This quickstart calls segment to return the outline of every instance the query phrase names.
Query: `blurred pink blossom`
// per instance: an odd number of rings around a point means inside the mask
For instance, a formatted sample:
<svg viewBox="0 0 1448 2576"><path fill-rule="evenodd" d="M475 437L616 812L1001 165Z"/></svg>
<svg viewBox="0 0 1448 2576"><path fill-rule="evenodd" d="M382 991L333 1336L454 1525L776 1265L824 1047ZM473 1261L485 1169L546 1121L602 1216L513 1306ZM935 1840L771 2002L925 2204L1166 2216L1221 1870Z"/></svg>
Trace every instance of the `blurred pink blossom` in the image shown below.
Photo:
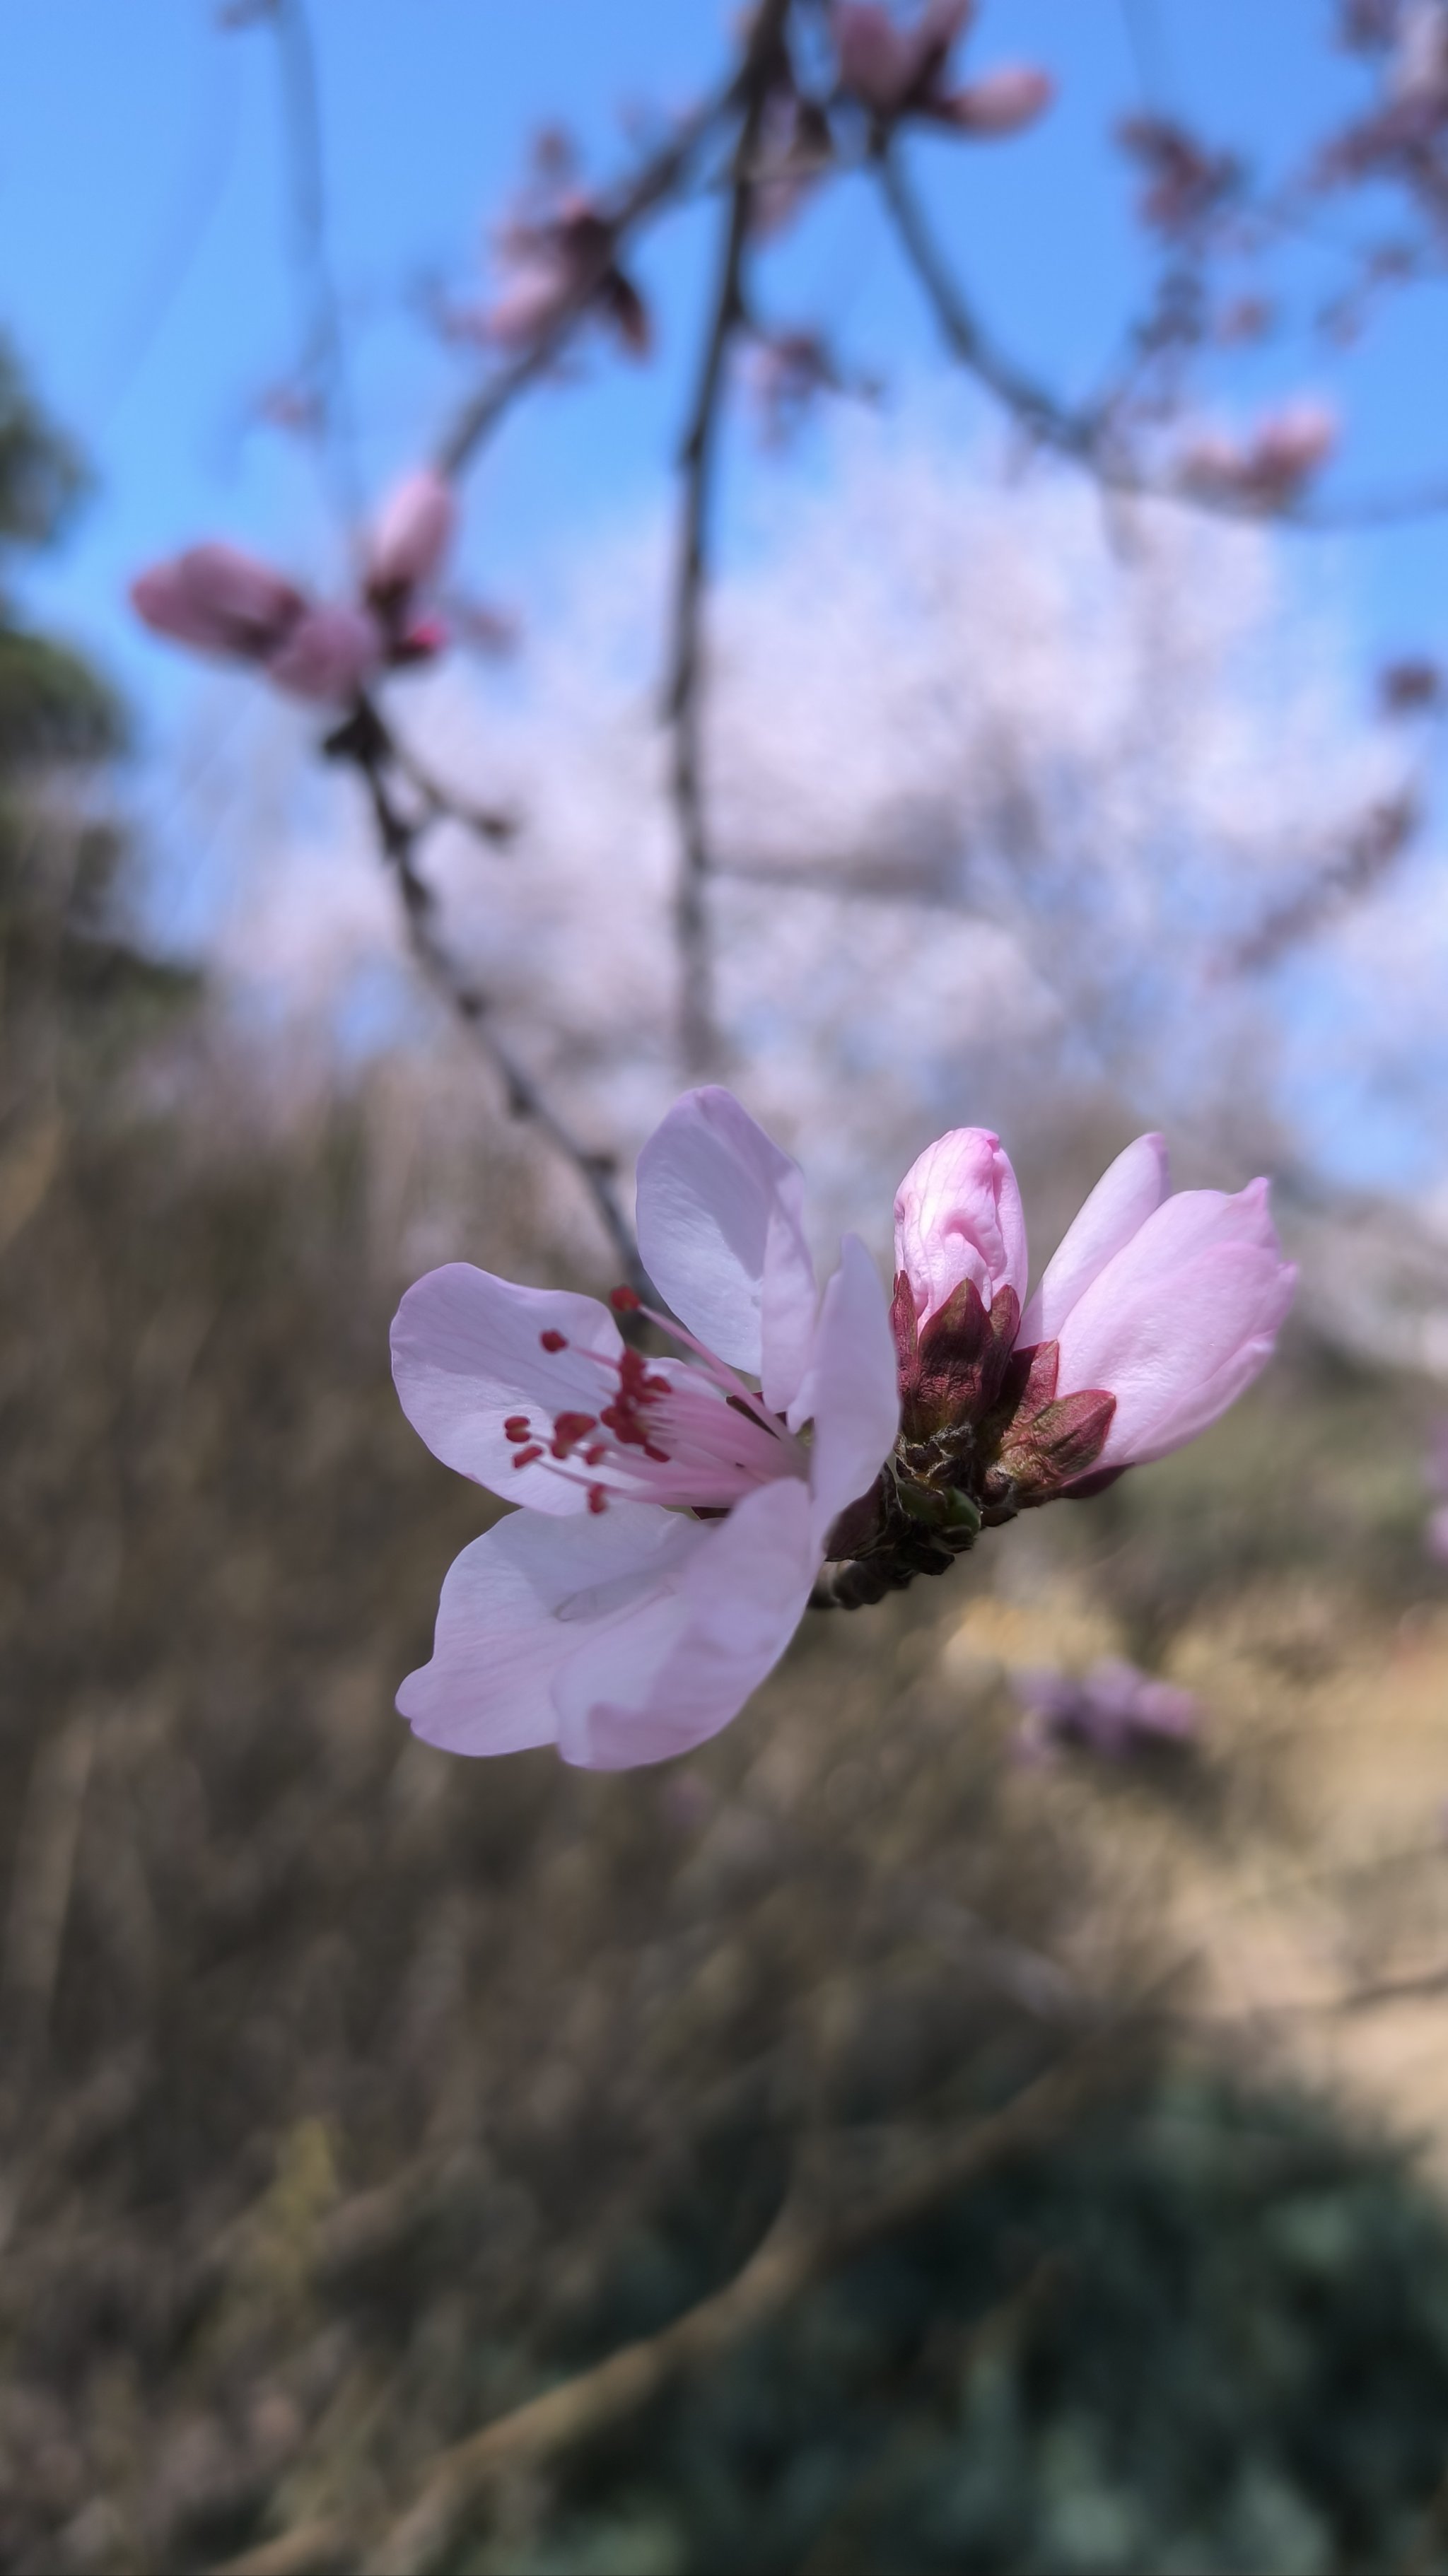
<svg viewBox="0 0 1448 2576"><path fill-rule="evenodd" d="M1016 1757L1033 1764L1049 1760L1060 1745L1071 1744L1113 1760L1122 1760L1149 1744L1185 1744L1199 1729L1201 1706L1190 1693L1145 1674L1124 1659L1103 1659L1080 1678L1047 1668L1019 1671L1013 1678L1014 1688L1027 1713L1015 1737Z"/></svg>
<svg viewBox="0 0 1448 2576"><path fill-rule="evenodd" d="M381 506L372 530L368 551L368 592L384 596L428 586L437 576L451 546L456 524L456 500L450 483L432 467L414 469L393 487Z"/></svg>
<svg viewBox="0 0 1448 2576"><path fill-rule="evenodd" d="M343 705L378 675L387 656L387 640L380 622L369 610L346 603L308 607L292 627L284 643L266 660L266 672L278 689L316 704Z"/></svg>
<svg viewBox="0 0 1448 2576"><path fill-rule="evenodd" d="M1137 163L1147 181L1137 209L1143 224L1171 239L1196 232L1229 202L1239 188L1243 167L1235 155L1210 148L1176 120L1155 114L1138 114L1122 120L1115 133L1122 152Z"/></svg>
<svg viewBox="0 0 1448 2576"><path fill-rule="evenodd" d="M131 600L142 620L155 632L182 643L257 662L274 652L306 608L302 594L272 567L224 543L212 541L192 547L173 560L145 570L131 585Z"/></svg>
<svg viewBox="0 0 1448 2576"><path fill-rule="evenodd" d="M1178 460L1182 485L1201 494L1229 498L1266 510L1281 509L1299 499L1306 484L1329 460L1339 440L1337 417L1324 405L1304 400L1265 416L1243 440L1215 432L1202 432L1186 447Z"/></svg>
<svg viewBox="0 0 1448 2576"><path fill-rule="evenodd" d="M452 327L508 351L523 351L545 336L571 308L590 309L610 327L626 351L636 357L647 356L652 345L652 321L642 296L616 260L614 229L587 197L571 191L547 217L514 217L499 229L496 251L507 282L492 303L472 315L454 316Z"/></svg>
<svg viewBox="0 0 1448 2576"><path fill-rule="evenodd" d="M383 503L368 545L363 599L318 604L273 568L221 542L204 543L141 574L130 587L133 605L153 632L258 667L285 693L322 705L344 705L386 668L433 658L447 642L446 628L435 618L416 614L413 593L436 576L455 529L455 505L450 486L434 470L422 467L403 478Z"/></svg>
<svg viewBox="0 0 1448 2576"><path fill-rule="evenodd" d="M565 1760L591 1768L626 1768L688 1750L725 1726L782 1653L805 1608L836 1516L869 1487L891 1449L900 1416L884 1293L863 1245L849 1236L821 1299L802 1226L802 1176L728 1093L713 1086L684 1095L639 1155L637 1210L641 1255L682 1324L664 1326L688 1356L648 1360L624 1345L608 1309L585 1295L521 1287L460 1263L430 1273L406 1293L393 1328L394 1373L405 1413L440 1459L523 1507L470 1544L443 1585L432 1661L402 1684L397 1704L424 1741L474 1755L555 1742Z"/></svg>
<svg viewBox="0 0 1448 2576"><path fill-rule="evenodd" d="M1003 66L969 83L953 96L950 120L964 131L982 138L1006 137L1023 130L1038 119L1050 106L1055 96L1055 82L1049 73L1035 66Z"/></svg>
<svg viewBox="0 0 1448 2576"><path fill-rule="evenodd" d="M1051 104L1055 86L1049 74L1031 66L1007 66L953 92L945 84L950 50L973 16L973 0L930 0L913 22L903 22L878 0L836 0L830 14L841 87L883 125L905 116L919 116L984 138L1011 134L1032 122Z"/></svg>

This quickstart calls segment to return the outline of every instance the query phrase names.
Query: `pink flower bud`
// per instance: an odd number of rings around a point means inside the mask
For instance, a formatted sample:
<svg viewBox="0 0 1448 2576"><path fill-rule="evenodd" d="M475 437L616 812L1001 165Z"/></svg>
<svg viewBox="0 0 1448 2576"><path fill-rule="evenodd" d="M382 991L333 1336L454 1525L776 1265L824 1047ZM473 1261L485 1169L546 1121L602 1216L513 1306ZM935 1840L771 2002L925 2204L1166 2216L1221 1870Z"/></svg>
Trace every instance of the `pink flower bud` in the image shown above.
<svg viewBox="0 0 1448 2576"><path fill-rule="evenodd" d="M939 83L949 51L973 13L973 0L932 0L912 26L902 26L887 8L871 0L838 0L830 15L841 86L879 118L891 118L912 107L940 113Z"/></svg>
<svg viewBox="0 0 1448 2576"><path fill-rule="evenodd" d="M1022 1321L1021 1345L1053 1340L1060 1346L1055 1397L1101 1391L1115 1397L1115 1409L1092 1473L1145 1463L1182 1445L1218 1418L1265 1366L1293 1297L1297 1270L1283 1259L1268 1207L1268 1183L1259 1178L1234 1197L1206 1189L1164 1198L1166 1168L1160 1138L1142 1138L1117 1159L1069 1229Z"/></svg>
<svg viewBox="0 0 1448 2576"><path fill-rule="evenodd" d="M380 509L370 540L368 590L384 594L414 589L431 582L440 569L452 541L456 519L455 499L450 483L432 468L421 468L407 475L393 488Z"/></svg>
<svg viewBox="0 0 1448 2576"><path fill-rule="evenodd" d="M1010 1287L1018 1301L1024 1298L1028 1260L1025 1226L1019 1189L1010 1161L993 1132L969 1128L946 1133L921 1154L901 1183L895 1199L895 1271L905 1274L914 1298L917 1321L923 1326L966 1280L973 1282L987 1310L1001 1290Z"/></svg>
<svg viewBox="0 0 1448 2576"><path fill-rule="evenodd" d="M323 704L344 704L378 673L385 656L385 637L377 620L368 610L345 604L308 608L291 630L281 648L267 659L267 674L281 690L308 701Z"/></svg>
<svg viewBox="0 0 1448 2576"><path fill-rule="evenodd" d="M840 0L830 16L841 86L864 105L880 115L888 115L899 108L915 74L915 45L884 6L874 5L874 0Z"/></svg>
<svg viewBox="0 0 1448 2576"><path fill-rule="evenodd" d="M1035 122L1053 102L1056 84L1048 72L1031 66L1007 66L985 75L958 91L948 103L950 121L964 131L982 138L1008 137Z"/></svg>
<svg viewBox="0 0 1448 2576"><path fill-rule="evenodd" d="M176 641L246 660L262 660L278 649L305 609L305 600L293 585L266 564L226 544L212 541L191 548L172 561L149 568L132 583L130 596L139 616L152 630Z"/></svg>

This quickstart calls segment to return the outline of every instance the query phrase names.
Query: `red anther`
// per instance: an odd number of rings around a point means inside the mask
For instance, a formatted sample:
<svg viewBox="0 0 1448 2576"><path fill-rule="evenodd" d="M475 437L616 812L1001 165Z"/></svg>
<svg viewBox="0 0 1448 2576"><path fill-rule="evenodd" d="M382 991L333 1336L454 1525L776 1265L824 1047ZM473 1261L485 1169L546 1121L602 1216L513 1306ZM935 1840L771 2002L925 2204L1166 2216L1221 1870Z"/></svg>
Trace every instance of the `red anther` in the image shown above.
<svg viewBox="0 0 1448 2576"><path fill-rule="evenodd" d="M584 1461L591 1468L601 1463L607 1455L607 1443L599 1443L590 1446L584 1453Z"/></svg>
<svg viewBox="0 0 1448 2576"><path fill-rule="evenodd" d="M609 1302L617 1312L632 1312L640 1309L642 1301L635 1291L626 1285L616 1286L610 1293Z"/></svg>
<svg viewBox="0 0 1448 2576"><path fill-rule="evenodd" d="M515 1443L526 1440L530 1437L530 1419L524 1415L515 1415L506 1419L503 1425L504 1436L510 1442Z"/></svg>
<svg viewBox="0 0 1448 2576"><path fill-rule="evenodd" d="M607 1498L605 1490L601 1485L595 1484L588 1489L588 1511L595 1516L604 1512L607 1506Z"/></svg>
<svg viewBox="0 0 1448 2576"><path fill-rule="evenodd" d="M645 1456L656 1463L670 1463L670 1453L655 1445L645 1441L643 1445L643 1452Z"/></svg>
<svg viewBox="0 0 1448 2576"><path fill-rule="evenodd" d="M671 1382L658 1374L644 1376L641 1391L662 1395L673 1392Z"/></svg>
<svg viewBox="0 0 1448 2576"><path fill-rule="evenodd" d="M532 1443L516 1451L512 1461L513 1467L518 1470L532 1463L544 1455L543 1447L536 1443Z"/></svg>
<svg viewBox="0 0 1448 2576"><path fill-rule="evenodd" d="M555 1454L565 1454L567 1449L575 1445L597 1426L597 1417L585 1413L564 1411L557 1415L554 1422ZM562 1444L562 1450L557 1447L558 1442Z"/></svg>
<svg viewBox="0 0 1448 2576"><path fill-rule="evenodd" d="M548 1328L540 1333L539 1340L542 1348L551 1353L556 1353L568 1347L567 1340L563 1334L554 1328Z"/></svg>

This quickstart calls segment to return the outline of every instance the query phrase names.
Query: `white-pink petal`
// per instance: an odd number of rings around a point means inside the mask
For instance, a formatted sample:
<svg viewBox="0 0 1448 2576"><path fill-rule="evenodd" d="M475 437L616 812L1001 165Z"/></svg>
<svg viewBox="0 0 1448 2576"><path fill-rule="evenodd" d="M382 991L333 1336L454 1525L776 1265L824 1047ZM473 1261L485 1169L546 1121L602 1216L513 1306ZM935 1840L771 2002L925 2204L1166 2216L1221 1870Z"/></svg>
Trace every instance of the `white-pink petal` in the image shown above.
<svg viewBox="0 0 1448 2576"><path fill-rule="evenodd" d="M213 540L196 546L140 574L131 586L131 600L148 627L177 641L247 659L259 658L277 647L306 606L302 594L270 565L225 543Z"/></svg>
<svg viewBox="0 0 1448 2576"><path fill-rule="evenodd" d="M1019 1339L1024 1348L1058 1336L1068 1314L1108 1263L1123 1249L1168 1196L1169 1176L1165 1139L1157 1133L1139 1137L1114 1160L1088 1197L1051 1260L1023 1316Z"/></svg>
<svg viewBox="0 0 1448 2576"><path fill-rule="evenodd" d="M1026 1230L1020 1192L1010 1161L993 1131L965 1128L948 1132L923 1151L903 1180L895 1198L895 1261L910 1281L920 1322L936 1312L964 1280L972 1280L988 1308L999 1290L1008 1286L1024 1302L1028 1270Z"/></svg>
<svg viewBox="0 0 1448 2576"><path fill-rule="evenodd" d="M571 1660L591 1664L598 1679L631 1663L631 1645L663 1603L677 1627L674 1609L681 1570L710 1537L710 1526L649 1506L619 1504L600 1517L559 1523L525 1510L510 1515L461 1552L443 1582L432 1660L407 1678L397 1696L398 1708L425 1742L467 1756L495 1755L556 1742L561 1728L555 1683Z"/></svg>
<svg viewBox="0 0 1448 2576"><path fill-rule="evenodd" d="M309 608L292 626L281 646L266 659L267 674L277 687L310 703L341 706L376 675L382 665L387 645L380 625L368 610L345 603Z"/></svg>
<svg viewBox="0 0 1448 2576"><path fill-rule="evenodd" d="M1128 1254L1108 1267L1069 1315L1060 1335L1059 1395L1098 1387L1114 1392L1118 1404L1098 1463L1101 1468L1147 1462L1182 1444L1216 1420L1264 1367L1291 1302L1297 1272L1279 1254L1252 1240L1219 1238L1191 1251L1169 1275L1144 1269L1127 1272Z"/></svg>
<svg viewBox="0 0 1448 2576"><path fill-rule="evenodd" d="M846 1236L841 1245L841 1264L826 1285L811 1359L788 1419L794 1428L813 1419L810 1472L813 1507L812 1529L816 1558L822 1557L827 1531L842 1509L868 1491L893 1448L900 1421L896 1359L886 1300L875 1265L858 1237Z"/></svg>
<svg viewBox="0 0 1448 2576"><path fill-rule="evenodd" d="M803 1181L799 1170L726 1090L708 1085L687 1094L671 1109L639 1155L636 1213L640 1252L646 1270L675 1314L708 1348L732 1367L759 1376L766 1404L778 1412L790 1405L810 1356L817 1302L814 1270L803 1228Z"/></svg>
<svg viewBox="0 0 1448 2576"><path fill-rule="evenodd" d="M415 588L431 581L440 569L451 544L456 520L456 501L450 482L431 467L414 470L395 485L381 505L368 548L368 582L378 591Z"/></svg>
<svg viewBox="0 0 1448 2576"><path fill-rule="evenodd" d="M790 1480L759 1488L716 1525L678 1524L700 1536L623 1618L614 1613L556 1672L553 1688L559 1719L559 1749L564 1759L583 1767L612 1769L659 1761L697 1746L725 1727L782 1655L802 1617L819 1561L811 1537L809 1497L802 1483ZM608 1515L589 1526L604 1529Z"/></svg>
<svg viewBox="0 0 1448 2576"><path fill-rule="evenodd" d="M596 1361L615 1362L623 1346L612 1316L597 1300L571 1292L528 1288L459 1262L429 1272L405 1293L392 1326L393 1372L403 1410L424 1441L445 1464L540 1514L559 1517L586 1511L586 1488L541 1463L515 1469L516 1447L504 1435L503 1423L520 1414L539 1424L545 1439L559 1411L597 1414L611 1393L610 1376ZM563 1335L566 1348L545 1351L543 1333Z"/></svg>

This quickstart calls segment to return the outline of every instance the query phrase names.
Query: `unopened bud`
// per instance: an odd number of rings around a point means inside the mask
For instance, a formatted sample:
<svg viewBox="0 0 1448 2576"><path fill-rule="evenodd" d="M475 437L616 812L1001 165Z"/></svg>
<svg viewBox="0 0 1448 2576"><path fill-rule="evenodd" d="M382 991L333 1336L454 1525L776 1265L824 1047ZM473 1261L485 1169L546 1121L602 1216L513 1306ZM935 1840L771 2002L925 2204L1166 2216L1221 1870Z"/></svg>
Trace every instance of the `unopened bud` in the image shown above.
<svg viewBox="0 0 1448 2576"><path fill-rule="evenodd" d="M431 468L421 468L403 477L383 503L373 531L369 551L368 588L376 595L412 590L430 582L439 571L449 549L456 524L456 499L448 480Z"/></svg>

